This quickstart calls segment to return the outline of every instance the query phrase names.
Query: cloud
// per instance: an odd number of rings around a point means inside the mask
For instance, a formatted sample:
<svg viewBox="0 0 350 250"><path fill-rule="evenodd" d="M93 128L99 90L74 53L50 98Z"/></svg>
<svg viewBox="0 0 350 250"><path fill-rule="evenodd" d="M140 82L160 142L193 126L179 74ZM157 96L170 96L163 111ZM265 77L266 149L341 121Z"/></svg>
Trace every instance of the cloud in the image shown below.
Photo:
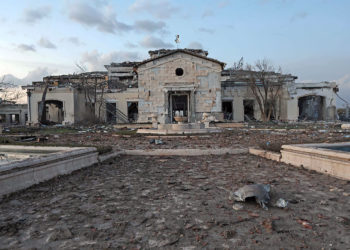
<svg viewBox="0 0 350 250"><path fill-rule="evenodd" d="M140 60L139 54L137 52L121 51L113 51L109 53L104 53L106 54L101 53L96 50L94 50L90 52L86 52L81 55L80 64L84 65L89 71L102 70L106 70L103 66L109 64L112 62L135 61Z"/></svg>
<svg viewBox="0 0 350 250"><path fill-rule="evenodd" d="M211 34L215 33L215 30L213 29L205 28L201 27L203 28L199 28L198 31L205 33L207 33Z"/></svg>
<svg viewBox="0 0 350 250"><path fill-rule="evenodd" d="M25 9L22 16L22 20L27 23L32 24L37 22L44 18L48 17L51 11L51 7L49 6L44 6L34 9Z"/></svg>
<svg viewBox="0 0 350 250"><path fill-rule="evenodd" d="M308 15L308 13L306 12L300 12L295 14L291 17L290 21L292 22L297 21L297 20L306 18Z"/></svg>
<svg viewBox="0 0 350 250"><path fill-rule="evenodd" d="M52 43L52 42L47 39L43 37L38 41L38 45L41 47L51 49L56 49L56 45Z"/></svg>
<svg viewBox="0 0 350 250"><path fill-rule="evenodd" d="M128 43L125 43L125 46L129 48L134 48L139 47L135 44L130 42L126 42Z"/></svg>
<svg viewBox="0 0 350 250"><path fill-rule="evenodd" d="M163 31L164 33L166 25L165 22L161 21L156 22L148 20L139 20L134 23L134 29L138 31L148 32L153 33L151 32Z"/></svg>
<svg viewBox="0 0 350 250"><path fill-rule="evenodd" d="M148 48L173 48L174 46L173 44L167 43L156 37L152 36L146 36L143 40L138 43L143 47Z"/></svg>
<svg viewBox="0 0 350 250"><path fill-rule="evenodd" d="M224 8L228 6L230 3L230 1L228 0L222 0L224 1L220 1L218 4L219 9L220 8Z"/></svg>
<svg viewBox="0 0 350 250"><path fill-rule="evenodd" d="M67 41L77 46L81 46L85 45L85 43L81 41L80 40L78 37L71 37L67 38Z"/></svg>
<svg viewBox="0 0 350 250"><path fill-rule="evenodd" d="M23 44L19 44L17 47L19 50L24 51L30 51L35 52L36 50L34 45Z"/></svg>
<svg viewBox="0 0 350 250"><path fill-rule="evenodd" d="M29 71L26 77L21 80L24 81L25 84L29 84L34 81L38 81L42 80L43 77L48 76L53 74L56 70L52 70L47 67L39 67L31 71Z"/></svg>
<svg viewBox="0 0 350 250"><path fill-rule="evenodd" d="M85 26L90 27L96 27L99 31L113 34L131 30L133 28L129 25L121 22L118 22L116 18L116 14L112 6L104 5L103 2L99 4L95 3L98 6L91 6L85 2L73 2L68 7L68 15L70 19Z"/></svg>
<svg viewBox="0 0 350 250"><path fill-rule="evenodd" d="M177 7L172 5L171 1L167 0L151 0L153 1L145 0L136 0L129 8L131 12L138 13L145 12L150 14L155 17L161 19L165 19L170 18L181 10Z"/></svg>
<svg viewBox="0 0 350 250"><path fill-rule="evenodd" d="M203 47L201 43L197 42L191 42L187 47L187 48L192 49L203 49Z"/></svg>
<svg viewBox="0 0 350 250"><path fill-rule="evenodd" d="M34 81L41 81L43 77L53 74L56 71L54 70L50 70L49 68L45 67L38 67L33 70L29 71L25 77L23 78L18 78L15 76L11 74L6 74L0 77L1 80L4 76L4 80L9 83L19 86L24 85L28 85L32 83Z"/></svg>
<svg viewBox="0 0 350 250"><path fill-rule="evenodd" d="M211 17L209 16L214 16L214 12L212 10L208 9L209 10L205 10L202 15L202 18Z"/></svg>
<svg viewBox="0 0 350 250"><path fill-rule="evenodd" d="M28 74L23 78L18 78L15 76L11 74L6 74L0 77L0 79L3 79L3 76L5 82L16 85L12 88L7 89L6 93L0 93L0 98L5 96L5 95L9 96L13 96L15 95L19 97L14 101L19 104L23 104L27 103L27 99L26 90L21 90L23 89L19 86L27 85L31 85L33 81L41 81L45 75L46 76L50 75L55 72L51 70L50 70L46 67L40 67L28 72Z"/></svg>

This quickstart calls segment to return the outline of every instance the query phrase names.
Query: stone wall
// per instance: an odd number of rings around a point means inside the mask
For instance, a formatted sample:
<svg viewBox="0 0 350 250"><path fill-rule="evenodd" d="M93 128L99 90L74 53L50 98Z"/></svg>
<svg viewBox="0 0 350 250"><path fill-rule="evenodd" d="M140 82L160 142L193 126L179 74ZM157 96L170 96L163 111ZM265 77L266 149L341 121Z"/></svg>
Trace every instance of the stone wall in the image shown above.
<svg viewBox="0 0 350 250"><path fill-rule="evenodd" d="M324 120L332 121L336 119L336 96L334 90L337 86L335 82L323 82L319 83L296 83L287 85L288 95L286 112L286 119L291 121L298 120L299 112L298 102L299 98L307 96L320 96L324 98L323 114Z"/></svg>
<svg viewBox="0 0 350 250"><path fill-rule="evenodd" d="M125 123L125 120L122 118L128 116L128 110L127 103L130 102L139 102L138 93L138 89L136 88L129 88L125 90L126 91L111 93L105 93L103 98L105 103L116 103L117 112L116 117L116 123ZM102 108L101 115L101 120L106 121L106 105L104 104Z"/></svg>
<svg viewBox="0 0 350 250"><path fill-rule="evenodd" d="M152 114L157 114L159 123L166 123L170 122L169 104L169 94L177 92L189 93L189 121L194 122L201 119L203 112L212 113L222 120L221 105L221 85L220 81L222 66L218 63L198 57L184 53L179 52L174 54L154 60L139 66L138 71L139 112L139 117L138 122L148 122ZM178 76L175 72L177 68L183 69L183 76Z"/></svg>
<svg viewBox="0 0 350 250"><path fill-rule="evenodd" d="M55 100L62 101L63 105L64 117L63 124L69 123L72 124L74 123L76 119L74 109L75 104L74 97L74 89L69 87L65 88L52 88L48 90L46 96L46 100ZM30 102L27 108L31 107L29 111L28 109L29 123L34 124L38 123L38 105L40 101L41 103L44 87L36 87L31 90L31 94L28 99L28 103Z"/></svg>

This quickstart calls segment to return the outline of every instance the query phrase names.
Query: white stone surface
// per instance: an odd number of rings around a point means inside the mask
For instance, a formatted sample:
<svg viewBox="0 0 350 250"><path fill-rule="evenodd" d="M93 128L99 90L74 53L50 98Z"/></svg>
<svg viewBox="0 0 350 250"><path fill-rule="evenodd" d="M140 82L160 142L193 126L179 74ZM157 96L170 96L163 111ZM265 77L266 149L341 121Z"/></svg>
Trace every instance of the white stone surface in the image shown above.
<svg viewBox="0 0 350 250"><path fill-rule="evenodd" d="M36 184L50 179L60 175L68 174L74 171L94 164L98 162L97 154L98 155L96 148L79 148L57 147L45 147L23 146L0 146L0 150L4 152L15 149L19 151L47 151L48 153L46 156L22 160L0 165L0 196L24 189Z"/></svg>

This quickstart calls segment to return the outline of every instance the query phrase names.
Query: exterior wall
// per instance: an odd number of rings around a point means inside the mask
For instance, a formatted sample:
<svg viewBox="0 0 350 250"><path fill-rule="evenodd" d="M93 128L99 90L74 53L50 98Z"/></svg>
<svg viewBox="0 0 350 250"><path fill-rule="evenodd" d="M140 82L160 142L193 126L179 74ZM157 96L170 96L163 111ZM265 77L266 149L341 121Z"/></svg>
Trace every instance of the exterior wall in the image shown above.
<svg viewBox="0 0 350 250"><path fill-rule="evenodd" d="M254 118L258 120L261 118L261 113L258 104L255 100L255 98L248 86L245 84L236 84L238 85L227 87L223 87L222 90L222 101L225 100L232 100L233 102L233 121L236 122L243 122L244 120L244 100L254 100Z"/></svg>
<svg viewBox="0 0 350 250"><path fill-rule="evenodd" d="M169 93L176 91L184 91L190 94L189 103L189 121L194 122L201 119L204 112L212 113L222 120L221 103L221 83L220 81L222 68L220 64L201 58L184 53L179 52L171 55L154 60L139 66L138 71L139 113L139 117L138 122L148 122L152 114L157 114L159 123L166 123L170 122L169 104ZM185 73L181 76L177 76L174 71L178 68L182 68Z"/></svg>
<svg viewBox="0 0 350 250"><path fill-rule="evenodd" d="M95 120L95 114L94 116L95 110L95 105L93 102L92 107L86 100L84 92L75 89L73 93L74 93L74 123L82 123L91 122Z"/></svg>
<svg viewBox="0 0 350 250"><path fill-rule="evenodd" d="M46 100L55 100L62 101L63 105L64 117L63 124L73 124L75 121L75 115L74 108L75 104L74 97L74 89L69 87L65 88L58 88L54 87L47 91ZM29 123L34 124L38 123L38 103L41 102L44 89L44 87L36 87L30 90L30 97L28 97L28 104L29 102L28 109L30 106L30 110L28 111Z"/></svg>
<svg viewBox="0 0 350 250"><path fill-rule="evenodd" d="M320 83L300 83L290 84L286 86L287 88L288 94L286 98L287 108L286 116L286 120L293 121L298 120L299 113L298 100L301 97L313 95L320 96L324 97L325 102L324 105L324 116L325 120L336 120L335 108L336 110L336 98L334 90L337 86L336 87L336 83L322 82Z"/></svg>
<svg viewBox="0 0 350 250"><path fill-rule="evenodd" d="M19 124L17 125L25 125L26 120L26 116L28 113L27 104L0 104L0 116L5 119L0 119L0 123L5 124L11 124L11 115L18 115L19 119Z"/></svg>
<svg viewBox="0 0 350 250"><path fill-rule="evenodd" d="M333 89L337 87L335 83L328 83L288 83L282 88L281 93L277 102L276 112L278 120L287 121L297 121L299 114L298 99L304 96L315 95L324 97L325 102L324 105L324 116L325 120L335 120L335 94ZM255 100L254 96L247 85L241 84L235 84L234 86L226 87L222 87L222 101L231 100L233 101L233 122L240 122L244 121L244 111L243 100ZM258 121L261 117L261 113L258 105L256 101L254 101L254 116Z"/></svg>
<svg viewBox="0 0 350 250"><path fill-rule="evenodd" d="M117 112L116 117L116 123L124 123L126 122L124 118L122 117L127 117L128 115L128 111L127 102L139 102L139 98L138 89L136 88L130 88L126 90L121 92L111 93L105 93L104 96L104 102L116 103ZM101 120L106 121L106 109L105 104L104 104L101 109ZM97 113L97 108L96 111Z"/></svg>

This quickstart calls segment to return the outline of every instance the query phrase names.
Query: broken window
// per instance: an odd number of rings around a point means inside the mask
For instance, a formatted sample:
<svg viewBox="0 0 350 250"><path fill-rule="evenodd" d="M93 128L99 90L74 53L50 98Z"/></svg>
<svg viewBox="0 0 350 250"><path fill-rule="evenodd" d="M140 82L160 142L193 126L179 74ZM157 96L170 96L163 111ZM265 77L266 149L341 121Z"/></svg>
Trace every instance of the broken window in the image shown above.
<svg viewBox="0 0 350 250"><path fill-rule="evenodd" d="M222 104L222 111L224 115L224 119L227 120L233 120L233 108L232 101L223 101Z"/></svg>
<svg viewBox="0 0 350 250"><path fill-rule="evenodd" d="M244 120L247 121L256 119L254 117L254 100L245 100L243 101L244 111Z"/></svg>
<svg viewBox="0 0 350 250"><path fill-rule="evenodd" d="M136 122L138 118L138 102L127 102L128 110L128 118L129 122Z"/></svg>

